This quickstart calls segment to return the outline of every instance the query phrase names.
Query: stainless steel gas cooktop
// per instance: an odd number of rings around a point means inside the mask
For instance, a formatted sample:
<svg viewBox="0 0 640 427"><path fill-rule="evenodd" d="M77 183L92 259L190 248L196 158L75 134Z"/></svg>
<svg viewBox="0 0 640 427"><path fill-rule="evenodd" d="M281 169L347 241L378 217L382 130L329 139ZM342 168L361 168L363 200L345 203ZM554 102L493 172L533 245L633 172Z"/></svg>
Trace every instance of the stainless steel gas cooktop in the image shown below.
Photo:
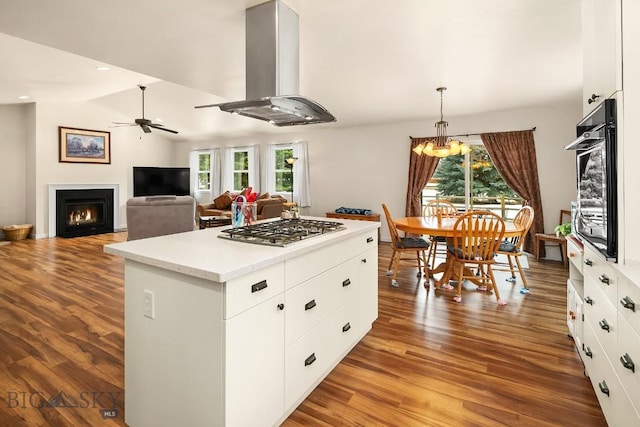
<svg viewBox="0 0 640 427"><path fill-rule="evenodd" d="M321 235L346 229L342 223L331 221L303 219L285 219L275 221L255 224L249 226L233 228L222 230L217 237L242 242L283 247L295 242Z"/></svg>

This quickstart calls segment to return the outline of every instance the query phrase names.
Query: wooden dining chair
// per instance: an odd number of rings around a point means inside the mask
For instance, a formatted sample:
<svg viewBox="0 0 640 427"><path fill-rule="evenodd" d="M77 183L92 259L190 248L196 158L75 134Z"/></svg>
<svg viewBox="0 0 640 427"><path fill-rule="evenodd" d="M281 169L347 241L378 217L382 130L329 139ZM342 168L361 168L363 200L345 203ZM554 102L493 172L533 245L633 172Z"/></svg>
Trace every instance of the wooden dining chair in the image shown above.
<svg viewBox="0 0 640 427"><path fill-rule="evenodd" d="M563 235L558 236L555 234L535 233L535 242L536 260L539 261L540 257L540 244L545 244L549 243L558 245L560 250L560 256L565 268L568 268L568 260L566 254L567 244L566 239ZM571 221L571 210L561 210L558 225Z"/></svg>
<svg viewBox="0 0 640 427"><path fill-rule="evenodd" d="M424 205L422 213L424 217L436 217L439 210L442 215L450 216L458 213L456 206L451 201L438 199L436 200L431 200ZM435 261L438 254L446 256L446 238L442 236L429 236L430 245L427 257L429 264L432 268L435 266Z"/></svg>
<svg viewBox="0 0 640 427"><path fill-rule="evenodd" d="M429 242L422 238L416 237L401 237L394 223L386 204L382 204L382 206L387 222L391 237L391 242L392 254L387 271L387 275L392 275L391 285L398 288L397 275L400 260L409 260L414 258L402 258L402 253L410 253L415 254L418 270L417 276L420 276L423 267L426 275L427 268L426 253L430 245ZM393 271L391 269L393 264ZM421 265L422 260L423 266Z"/></svg>
<svg viewBox="0 0 640 427"><path fill-rule="evenodd" d="M457 281L457 293L453 299L460 304L462 300L461 288L464 280L468 279L478 285L478 290L491 290L495 293L498 304L502 306L506 304L500 297L499 291L492 268L495 261L495 255L505 233L505 223L500 216L490 211L480 210L468 212L459 217L456 221L453 228L453 245L447 247L451 255L453 274ZM471 265L476 267L477 273L467 267Z"/></svg>
<svg viewBox="0 0 640 427"><path fill-rule="evenodd" d="M523 206L516 214L512 222L522 228L522 232L519 235L505 239L501 242L496 253L507 257L507 261L503 263L496 260L496 265L493 266L494 271L510 271L511 277L505 280L515 283L516 279L513 261L515 261L523 286L520 293L524 294L529 292L529 288L526 279L519 257L524 254L522 248L524 240L530 229L534 219L534 212L531 206Z"/></svg>

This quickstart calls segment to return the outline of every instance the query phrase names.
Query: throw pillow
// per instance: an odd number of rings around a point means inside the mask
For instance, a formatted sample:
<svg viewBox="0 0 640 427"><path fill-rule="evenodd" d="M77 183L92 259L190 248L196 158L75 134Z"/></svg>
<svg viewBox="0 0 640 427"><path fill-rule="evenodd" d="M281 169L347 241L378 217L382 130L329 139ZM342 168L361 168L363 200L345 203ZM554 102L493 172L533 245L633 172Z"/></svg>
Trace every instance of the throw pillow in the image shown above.
<svg viewBox="0 0 640 427"><path fill-rule="evenodd" d="M216 208L216 209L225 210L230 208L232 202L232 198L228 192L225 192L219 196L215 199L214 200L214 204Z"/></svg>
<svg viewBox="0 0 640 427"><path fill-rule="evenodd" d="M258 197L258 200L266 199L270 198L270 196L269 192L266 192L262 194Z"/></svg>

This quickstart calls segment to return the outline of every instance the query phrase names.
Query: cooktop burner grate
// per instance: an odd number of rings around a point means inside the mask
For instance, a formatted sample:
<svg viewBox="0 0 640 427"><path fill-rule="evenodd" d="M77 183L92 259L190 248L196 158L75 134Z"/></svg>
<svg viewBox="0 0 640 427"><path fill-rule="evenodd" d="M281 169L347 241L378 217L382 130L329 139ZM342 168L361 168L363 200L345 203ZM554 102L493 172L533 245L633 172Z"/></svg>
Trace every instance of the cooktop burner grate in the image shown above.
<svg viewBox="0 0 640 427"><path fill-rule="evenodd" d="M346 229L342 223L331 221L300 219L285 219L275 221L256 224L248 226L233 228L222 230L218 237L241 242L283 247L291 243L317 236Z"/></svg>

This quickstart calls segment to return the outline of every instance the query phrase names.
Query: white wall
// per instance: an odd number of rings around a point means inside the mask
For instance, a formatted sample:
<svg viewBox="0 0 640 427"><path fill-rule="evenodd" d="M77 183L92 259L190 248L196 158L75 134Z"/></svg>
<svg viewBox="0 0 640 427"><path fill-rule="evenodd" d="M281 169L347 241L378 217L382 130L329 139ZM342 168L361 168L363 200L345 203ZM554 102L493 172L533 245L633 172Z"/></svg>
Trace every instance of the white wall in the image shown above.
<svg viewBox="0 0 640 427"><path fill-rule="evenodd" d="M29 106L25 104L17 106L13 105L0 105L0 155L0 226L27 223L25 215L26 207L26 176L27 136L26 132Z"/></svg>
<svg viewBox="0 0 640 427"><path fill-rule="evenodd" d="M3 206L0 210L0 224L29 222L34 224L34 234L38 237L46 237L48 232L48 184L90 184L120 184L119 215L122 224L115 224L115 228L124 228L126 219L125 205L127 199L132 196L132 166L187 166L176 162L174 144L156 133L145 134L137 127L110 128L111 121L128 121L131 120L95 103L43 103L0 107L0 128L5 136L0 140L0 159L15 157L15 161L3 165L0 174L3 184L0 190ZM60 163L58 126L111 131L111 164ZM4 200L10 207L4 208Z"/></svg>
<svg viewBox="0 0 640 427"><path fill-rule="evenodd" d="M309 142L310 173L312 197L312 205L306 213L321 216L341 206L372 209L380 214L382 202L387 204L393 216L404 216L407 185L410 142L409 137L430 136L434 131L434 124L437 119L426 121L419 121L342 129L330 126L318 127L301 127L299 132L276 135L260 135L214 141L186 142L178 144L177 158L188 158L188 150L216 146L238 146L258 143L263 145L304 140ZM536 127L535 137L546 230L550 232L556 224L560 209L569 208L571 200L575 200L575 152L565 152L562 147L575 138L575 125L582 117L580 98L577 94L575 101L569 104L460 117L447 117L449 124L449 134L519 130ZM389 234L383 219L382 230L382 240L388 241ZM550 257L556 258L560 255L551 253Z"/></svg>

